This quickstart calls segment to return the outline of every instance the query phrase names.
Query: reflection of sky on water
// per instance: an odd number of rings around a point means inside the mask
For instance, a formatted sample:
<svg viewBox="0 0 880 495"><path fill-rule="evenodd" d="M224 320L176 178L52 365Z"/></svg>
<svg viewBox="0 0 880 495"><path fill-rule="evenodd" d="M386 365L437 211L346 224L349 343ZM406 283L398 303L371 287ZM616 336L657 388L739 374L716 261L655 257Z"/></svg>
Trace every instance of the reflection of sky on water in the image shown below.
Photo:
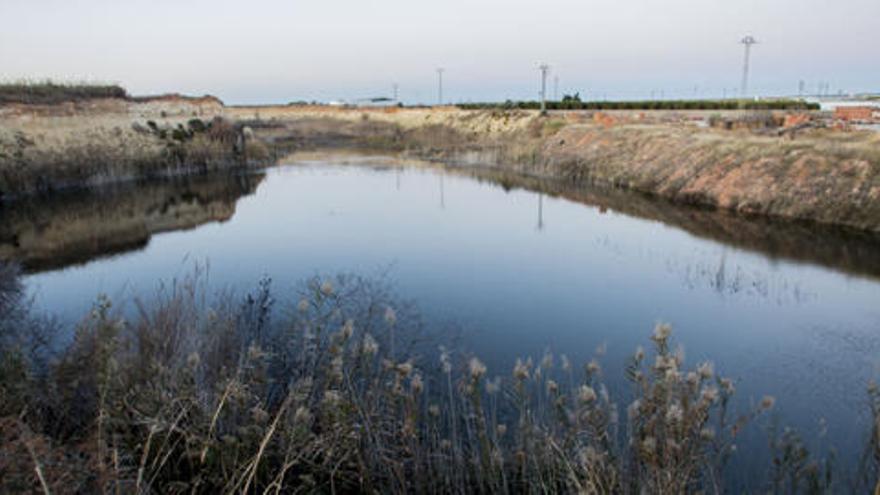
<svg viewBox="0 0 880 495"><path fill-rule="evenodd" d="M689 364L712 358L719 370L739 380L740 395L757 400L765 393L777 396L788 420L807 428L826 415L836 440L851 450L860 432L852 425L868 377L878 373L876 356L880 355L880 283L805 264L788 263L691 236L676 228L522 190L506 191L488 183L429 170L378 170L332 166L272 169L255 194L241 199L231 220L153 237L145 249L59 271L32 276L27 280L40 305L68 317L81 314L100 291L116 296L152 290L159 280L186 275L194 260L209 260L211 285L251 288L262 274L271 274L276 290L288 294L296 281L316 273L352 272L375 273L388 266L399 293L417 301L429 322L452 321L461 326L467 344L490 365L490 374L508 374L514 357L529 354L539 358L546 348L579 361L588 358L599 344L606 343L605 369L612 383L620 375L625 357L639 344L645 344L655 321L672 322L677 340L685 344Z"/></svg>

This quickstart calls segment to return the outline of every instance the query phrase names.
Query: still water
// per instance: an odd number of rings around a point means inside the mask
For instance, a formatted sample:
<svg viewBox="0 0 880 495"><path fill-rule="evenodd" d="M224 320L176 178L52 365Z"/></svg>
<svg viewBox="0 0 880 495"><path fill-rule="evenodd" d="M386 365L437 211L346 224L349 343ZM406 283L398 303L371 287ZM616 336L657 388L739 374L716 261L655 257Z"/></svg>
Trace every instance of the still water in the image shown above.
<svg viewBox="0 0 880 495"><path fill-rule="evenodd" d="M310 159L253 175L197 179L123 189L97 197L64 199L7 212L0 223L0 256L23 262L29 272L25 282L39 306L72 323L89 308L99 292L120 300L155 290L159 282L187 275L195 262L209 263L210 286L250 290L262 275L270 275L279 298L291 294L298 280L319 273L387 274L399 295L415 301L429 326L454 328L467 347L489 364L490 374L508 374L514 358L550 351L585 361L602 345L605 374L612 383L621 376L626 357L650 335L655 322L670 322L691 366L708 358L721 373L734 378L742 405L773 394L781 421L812 432L824 417L829 422L827 438L813 440L836 446L844 458L857 456L864 439L866 383L880 373L880 242L868 237L835 235L812 227L768 224L702 211L674 207L618 191L567 191L556 185L426 167L398 167L382 158Z"/></svg>

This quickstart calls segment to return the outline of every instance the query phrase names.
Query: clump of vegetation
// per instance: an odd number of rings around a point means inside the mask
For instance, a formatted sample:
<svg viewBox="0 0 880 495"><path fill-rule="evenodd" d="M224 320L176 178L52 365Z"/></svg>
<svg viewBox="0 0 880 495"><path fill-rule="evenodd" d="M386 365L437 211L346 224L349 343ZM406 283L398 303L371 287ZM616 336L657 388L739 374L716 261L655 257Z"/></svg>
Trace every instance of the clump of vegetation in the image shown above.
<svg viewBox="0 0 880 495"><path fill-rule="evenodd" d="M73 341L48 362L37 363L7 343L0 385L19 384L20 391L0 402L0 491L164 493L286 493L290 492L445 493L720 493L726 487L724 469L741 432L753 419L775 405L769 396L742 415L733 413L734 382L717 375L710 362L686 369L683 356L671 343L671 327L659 324L651 337L651 351L637 350L625 370L634 390L622 413L603 382L601 364L595 359L578 368L565 355L519 360L504 377L493 376L478 357L428 345L414 309L391 295L386 285L353 276L305 281L293 302L276 302L267 279L242 299L228 294L208 303L198 276L169 286L150 301L137 303L137 316L124 319L104 297L78 326ZM772 479L756 488L772 488Z"/></svg>
<svg viewBox="0 0 880 495"><path fill-rule="evenodd" d="M18 317L21 309L22 286L19 281L17 267L10 264L0 262L0 343L3 343L3 349L12 347L9 341L13 336L15 332L15 325L20 322Z"/></svg>
<svg viewBox="0 0 880 495"><path fill-rule="evenodd" d="M0 200L36 193L49 193L63 189L92 187L119 181L265 164L272 160L273 154L263 142L254 136L250 128L218 117L210 121L194 119L185 124L168 125L149 121L145 124L135 123L128 129L90 129L68 137L58 149L36 143L39 136L33 137L21 131L0 135Z"/></svg>
<svg viewBox="0 0 880 495"><path fill-rule="evenodd" d="M546 101L547 110L593 110L597 111L618 110L818 110L820 105L799 100L736 100L732 99L712 100L649 100L627 101L581 101L580 96L576 95L566 95L561 101ZM519 109L536 110L541 108L541 101L509 101L502 103L464 103L456 105L462 109L472 110L489 109Z"/></svg>
<svg viewBox="0 0 880 495"><path fill-rule="evenodd" d="M64 83L47 80L38 82L20 82L0 83L0 104L14 103L31 104L53 104L103 98L114 98L127 99L128 95L125 89L118 85L112 84Z"/></svg>
<svg viewBox="0 0 880 495"><path fill-rule="evenodd" d="M251 162L264 162L270 158L270 151L260 140L256 139L250 127L242 124L235 124L221 117L216 117L209 121L194 118L189 120L186 125L180 123L175 126L160 126L154 121L148 121L146 128L136 124L135 131L152 134L160 139L165 145L165 157L168 162L177 166L191 167L195 166L207 169L215 169L231 162L246 165Z"/></svg>

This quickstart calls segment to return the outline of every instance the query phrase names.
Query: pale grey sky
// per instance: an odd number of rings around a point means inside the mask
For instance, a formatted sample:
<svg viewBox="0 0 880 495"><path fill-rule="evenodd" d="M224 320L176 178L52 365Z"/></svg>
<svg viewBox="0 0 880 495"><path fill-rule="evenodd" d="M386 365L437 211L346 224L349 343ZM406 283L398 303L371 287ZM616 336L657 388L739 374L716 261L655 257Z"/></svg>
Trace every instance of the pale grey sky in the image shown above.
<svg viewBox="0 0 880 495"><path fill-rule="evenodd" d="M834 91L880 91L880 27L880 0L237 0L0 0L0 75L1 79L46 78L119 82L136 94L176 91L194 94L213 93L230 103L285 102L298 99L325 100L390 95L393 82L400 84L400 96L406 102L432 102L436 97L436 66L445 67L445 94L448 100L467 101L536 98L539 84L538 63L547 62L559 78L559 94L578 91L591 97L638 98L652 95L716 97L739 86L743 50L737 41L750 32L762 42L753 49L751 86L758 94L796 93L799 79L813 92L820 81L829 82Z"/></svg>

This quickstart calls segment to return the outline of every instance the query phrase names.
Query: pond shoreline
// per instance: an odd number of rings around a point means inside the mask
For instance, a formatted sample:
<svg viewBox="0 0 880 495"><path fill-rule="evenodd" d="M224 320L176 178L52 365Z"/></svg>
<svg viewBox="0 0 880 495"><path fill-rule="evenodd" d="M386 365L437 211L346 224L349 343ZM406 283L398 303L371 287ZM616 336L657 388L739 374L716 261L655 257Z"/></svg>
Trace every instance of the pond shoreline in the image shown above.
<svg viewBox="0 0 880 495"><path fill-rule="evenodd" d="M30 197L51 196L60 192L92 190L112 185L147 180L198 175L220 170L249 169L270 164L275 158L247 126L223 118L222 103L214 98L163 97L126 99L106 98L56 104L0 104L0 206Z"/></svg>
<svg viewBox="0 0 880 495"><path fill-rule="evenodd" d="M740 213L698 205L678 203L655 195L603 183L574 184L563 179L545 177L522 171L512 171L509 167L462 162L419 159L403 153L394 155L374 151L373 160L363 161L363 152L351 154L348 150L328 149L293 154L280 160L279 167L318 160L334 164L357 166L426 167L436 168L452 175L460 175L497 184L507 190L519 189L539 193L596 208L603 212L617 213L632 217L658 222L669 227L682 230L692 235L770 257L797 263L816 264L837 270L853 276L880 280L880 236L866 231L842 226L821 224L806 220L795 220Z"/></svg>
<svg viewBox="0 0 880 495"><path fill-rule="evenodd" d="M817 129L795 132L782 128L740 129L728 130L698 127L695 123L717 118L707 112L690 114L638 112L554 112L546 116L523 110L466 111L453 108L373 109L343 109L316 107L234 107L229 115L260 124L254 129L262 138L284 150L323 147L352 147L401 152L423 159L498 167L548 179L559 179L574 185L601 184L631 189L679 203L713 208L748 215L826 224L880 233L880 132ZM750 122L760 115L742 112L722 118Z"/></svg>
<svg viewBox="0 0 880 495"><path fill-rule="evenodd" d="M227 221L233 217L237 200L252 193L272 167L264 168L234 169L115 182L88 189L64 189L50 195L27 196L0 206L6 218L0 226L0 258L19 261L28 274L77 264L117 253L142 248L154 233L185 230L210 221ZM276 167L308 165L313 162L350 166L406 168L433 168L449 174L468 177L496 184L507 190L521 189L597 208L602 212L615 213L656 222L701 238L786 261L820 265L854 276L880 280L880 237L869 232L805 221L780 220L756 215L751 216L705 207L680 204L648 194L603 184L576 185L564 180L543 178L503 167L417 159L401 153L331 150L295 153L279 159ZM102 226L100 232L76 227L90 223ZM112 211L126 212L126 218L114 214L109 225L105 216ZM77 255L61 254L75 250Z"/></svg>
<svg viewBox="0 0 880 495"><path fill-rule="evenodd" d="M121 102L107 101L80 104L74 111L62 106L0 106L0 120L6 128L0 134L0 199L71 187L89 188L96 184L162 174L183 175L209 170L269 163L286 152L319 148L360 148L399 152L426 160L495 167L578 186L599 184L629 189L677 203L730 211L749 218L764 217L824 224L862 231L880 232L880 134L867 131L837 132L820 128L783 138L774 133L697 128L692 122L709 116L663 112L649 113L554 112L547 116L524 110L463 110L451 107L429 108L345 108L302 106L233 107L213 100L206 102L165 99ZM224 120L235 134L215 140L176 136L204 117ZM246 132L258 153L242 156L232 144ZM724 118L754 118L748 113Z"/></svg>

